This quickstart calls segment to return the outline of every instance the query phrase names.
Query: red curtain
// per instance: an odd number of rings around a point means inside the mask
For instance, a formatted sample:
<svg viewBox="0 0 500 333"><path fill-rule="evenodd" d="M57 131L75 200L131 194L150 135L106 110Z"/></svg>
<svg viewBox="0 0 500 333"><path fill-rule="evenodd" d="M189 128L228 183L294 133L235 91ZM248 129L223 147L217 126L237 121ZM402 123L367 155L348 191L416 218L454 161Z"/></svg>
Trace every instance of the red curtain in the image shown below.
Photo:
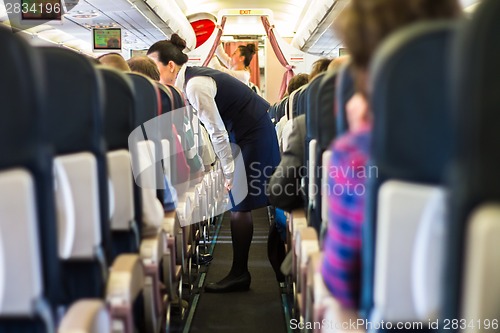
<svg viewBox="0 0 500 333"><path fill-rule="evenodd" d="M260 70L259 66L258 53L259 48L258 42L226 42L224 45L224 49L226 53L230 56L234 53L238 46L242 45L253 44L255 45L256 53L253 57L249 67L250 67L250 72L251 74L250 81L260 89Z"/></svg>
<svg viewBox="0 0 500 333"><path fill-rule="evenodd" d="M282 66L286 67L286 71L284 74L279 94L279 98L282 99L287 90L288 84L290 80L294 75L293 66L289 65L281 50L274 33L274 26L271 26L269 20L267 16L261 16L262 21L271 45L278 59Z"/></svg>
<svg viewBox="0 0 500 333"><path fill-rule="evenodd" d="M218 45L219 45L221 36L222 36L223 29L226 21L226 17L222 17L220 26L215 27L218 29L218 30L216 38L212 47L209 53L202 66L204 66L206 67L212 58Z"/></svg>

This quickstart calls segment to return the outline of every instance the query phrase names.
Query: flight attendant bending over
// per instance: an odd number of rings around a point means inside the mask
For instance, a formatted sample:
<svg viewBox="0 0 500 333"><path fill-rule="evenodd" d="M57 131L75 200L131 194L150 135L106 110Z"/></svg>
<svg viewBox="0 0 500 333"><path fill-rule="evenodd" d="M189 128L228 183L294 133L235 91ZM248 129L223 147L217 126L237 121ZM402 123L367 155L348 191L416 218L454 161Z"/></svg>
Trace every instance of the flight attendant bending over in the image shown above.
<svg viewBox="0 0 500 333"><path fill-rule="evenodd" d="M225 73L205 67L189 67L185 65L188 59L187 55L182 52L186 45L183 39L174 33L170 40L159 41L151 46L148 51L148 56L155 61L160 72L160 83L173 84L184 91L191 105L198 110L200 119L210 135L214 149L222 164L226 189L231 189L235 179L233 192L237 192L239 175L246 170L247 196L231 210L231 225L233 253L233 262L229 274L219 282L206 285L205 292L225 292L249 290L251 279L248 269L248 255L253 233L253 224L251 210L269 205L264 188L280 159L279 148L274 128L267 114L269 104L240 81ZM232 140L241 150L245 170L235 167L229 141L228 131Z"/></svg>

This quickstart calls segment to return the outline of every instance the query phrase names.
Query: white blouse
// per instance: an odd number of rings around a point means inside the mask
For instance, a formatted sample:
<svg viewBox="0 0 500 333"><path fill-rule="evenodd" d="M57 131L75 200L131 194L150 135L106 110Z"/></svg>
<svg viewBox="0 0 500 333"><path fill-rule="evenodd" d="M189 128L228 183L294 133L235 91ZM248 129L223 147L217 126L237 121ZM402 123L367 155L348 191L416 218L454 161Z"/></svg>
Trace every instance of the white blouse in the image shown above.
<svg viewBox="0 0 500 333"><path fill-rule="evenodd" d="M232 178L234 171L234 163L227 131L220 115L215 99L217 92L217 87L215 82L212 78L205 76L192 77L186 85L185 80L186 65L183 65L180 70L176 79L175 86L184 91L188 100L193 108L198 111L198 117L205 127L210 136L214 150L221 162L224 174L226 178Z"/></svg>
<svg viewBox="0 0 500 333"><path fill-rule="evenodd" d="M220 60L226 67L222 66L221 64L215 57L210 60L208 67L224 72L234 77L249 86L251 73L247 70L235 70L229 69L231 66L231 58L225 52L221 45L219 45L216 50L217 56Z"/></svg>

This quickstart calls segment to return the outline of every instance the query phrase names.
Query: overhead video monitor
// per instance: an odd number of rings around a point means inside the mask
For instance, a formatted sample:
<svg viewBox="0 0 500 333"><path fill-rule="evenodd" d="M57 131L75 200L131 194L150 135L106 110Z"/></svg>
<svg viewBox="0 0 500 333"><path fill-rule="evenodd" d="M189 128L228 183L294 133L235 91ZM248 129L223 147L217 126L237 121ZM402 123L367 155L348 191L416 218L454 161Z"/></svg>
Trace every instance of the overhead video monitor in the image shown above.
<svg viewBox="0 0 500 333"><path fill-rule="evenodd" d="M93 51L102 51L121 50L122 43L121 32L121 28L93 28Z"/></svg>
<svg viewBox="0 0 500 333"><path fill-rule="evenodd" d="M131 51L130 49L130 54L131 58L133 57L146 56L148 50L146 49L142 49L138 50L132 49Z"/></svg>
<svg viewBox="0 0 500 333"><path fill-rule="evenodd" d="M43 21L55 20L60 21L62 17L63 13L63 8L61 0L21 0L19 11L21 12L21 19L30 21L31 20L45 20Z"/></svg>

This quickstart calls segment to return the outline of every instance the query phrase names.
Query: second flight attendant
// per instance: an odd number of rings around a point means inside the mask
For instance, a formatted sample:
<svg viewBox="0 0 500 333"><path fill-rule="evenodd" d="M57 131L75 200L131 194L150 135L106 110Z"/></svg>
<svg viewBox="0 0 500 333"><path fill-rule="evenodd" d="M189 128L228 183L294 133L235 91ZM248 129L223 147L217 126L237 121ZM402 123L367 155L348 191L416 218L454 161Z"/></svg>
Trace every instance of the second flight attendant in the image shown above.
<svg viewBox="0 0 500 333"><path fill-rule="evenodd" d="M229 274L219 282L206 285L205 292L226 292L248 290L251 282L251 278L248 269L248 255L253 233L252 210L269 205L264 188L275 167L279 164L280 156L275 130L267 114L269 103L255 93L247 86L235 78L225 73L205 67L187 67L188 56L182 52L186 45L185 41L174 33L170 40L159 41L150 47L147 54L157 65L160 72L160 83L174 85L184 91L191 105L198 111L200 119L210 135L216 153L222 163L226 189L231 189L235 179L233 191L237 191L239 175L246 170L246 184L249 192L244 199L231 210L231 227L233 250L233 262ZM229 141L228 131L232 139L240 148L245 170L239 170L235 165Z"/></svg>

